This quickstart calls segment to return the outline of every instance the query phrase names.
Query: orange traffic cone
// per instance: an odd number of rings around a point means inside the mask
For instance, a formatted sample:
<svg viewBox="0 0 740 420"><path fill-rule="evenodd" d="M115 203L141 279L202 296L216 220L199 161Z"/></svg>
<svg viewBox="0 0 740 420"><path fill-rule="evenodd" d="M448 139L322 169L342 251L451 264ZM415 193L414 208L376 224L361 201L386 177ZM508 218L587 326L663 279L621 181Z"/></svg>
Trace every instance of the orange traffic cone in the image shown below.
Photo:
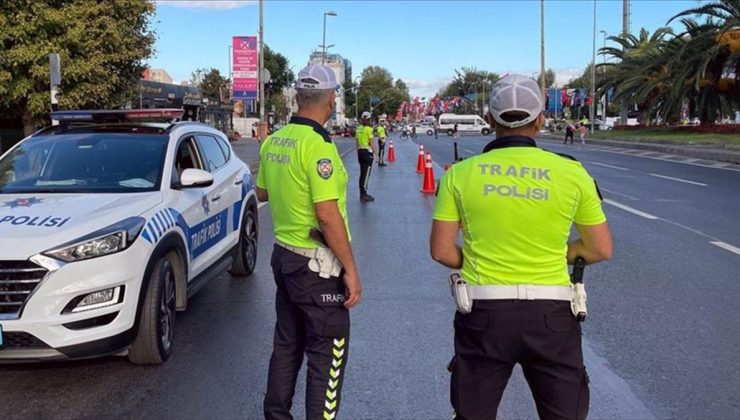
<svg viewBox="0 0 740 420"><path fill-rule="evenodd" d="M433 165L431 155L431 153L427 153L426 157L424 177L421 192L424 193L436 193L436 187L433 169Z"/></svg>
<svg viewBox="0 0 740 420"><path fill-rule="evenodd" d="M416 172L419 173L424 173L425 169L425 164L424 153L423 144L421 144L419 149L419 153L417 161L417 165Z"/></svg>
<svg viewBox="0 0 740 420"><path fill-rule="evenodd" d="M388 162L393 162L396 160L394 147L393 142L391 139L389 142L389 147L387 159Z"/></svg>

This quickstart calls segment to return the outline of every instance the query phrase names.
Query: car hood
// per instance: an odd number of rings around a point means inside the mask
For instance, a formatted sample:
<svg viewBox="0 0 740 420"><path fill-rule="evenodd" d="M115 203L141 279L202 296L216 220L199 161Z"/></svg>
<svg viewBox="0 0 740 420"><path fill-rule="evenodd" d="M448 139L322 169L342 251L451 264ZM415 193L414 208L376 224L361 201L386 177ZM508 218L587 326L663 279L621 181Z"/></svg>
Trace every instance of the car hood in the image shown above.
<svg viewBox="0 0 740 420"><path fill-rule="evenodd" d="M36 254L66 243L133 216L138 216L162 202L162 192L148 192L125 194L0 194L0 260L25 260Z"/></svg>

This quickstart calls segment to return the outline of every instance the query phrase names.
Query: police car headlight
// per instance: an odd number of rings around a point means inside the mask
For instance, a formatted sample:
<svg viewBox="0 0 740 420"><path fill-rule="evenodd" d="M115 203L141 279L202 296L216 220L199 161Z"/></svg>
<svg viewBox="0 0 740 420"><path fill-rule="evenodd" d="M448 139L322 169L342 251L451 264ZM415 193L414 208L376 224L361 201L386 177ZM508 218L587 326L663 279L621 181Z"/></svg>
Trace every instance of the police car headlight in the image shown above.
<svg viewBox="0 0 740 420"><path fill-rule="evenodd" d="M143 218L133 217L90 234L70 243L68 243L43 253L45 255L68 263L111 254L122 251L130 246L134 241L143 228L145 221Z"/></svg>
<svg viewBox="0 0 740 420"><path fill-rule="evenodd" d="M46 252L46 255L59 259L66 262L70 262L102 256L121 251L123 245L126 241L126 234L123 230L114 233L66 248L58 249Z"/></svg>

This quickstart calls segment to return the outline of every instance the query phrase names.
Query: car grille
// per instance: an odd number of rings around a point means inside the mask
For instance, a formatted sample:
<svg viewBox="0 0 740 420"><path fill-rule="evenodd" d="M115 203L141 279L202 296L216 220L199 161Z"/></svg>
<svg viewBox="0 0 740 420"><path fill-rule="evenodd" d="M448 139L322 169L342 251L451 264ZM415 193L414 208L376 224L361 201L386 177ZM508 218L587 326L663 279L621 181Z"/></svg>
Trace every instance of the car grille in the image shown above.
<svg viewBox="0 0 740 420"><path fill-rule="evenodd" d="M31 334L24 332L4 332L3 334L4 344L6 348L49 348L49 346L45 343Z"/></svg>
<svg viewBox="0 0 740 420"><path fill-rule="evenodd" d="M46 275L47 270L29 261L0 261L0 318L14 318L18 317L24 304L41 280Z"/></svg>

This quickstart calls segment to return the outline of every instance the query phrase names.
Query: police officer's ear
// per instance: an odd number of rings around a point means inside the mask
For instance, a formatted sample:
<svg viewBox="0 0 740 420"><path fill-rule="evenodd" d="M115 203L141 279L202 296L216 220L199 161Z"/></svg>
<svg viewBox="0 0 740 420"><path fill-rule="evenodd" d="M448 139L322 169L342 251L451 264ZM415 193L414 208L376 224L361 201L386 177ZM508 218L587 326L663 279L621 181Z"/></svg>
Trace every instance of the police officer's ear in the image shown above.
<svg viewBox="0 0 740 420"><path fill-rule="evenodd" d="M492 115L490 111L488 112L487 112L484 118L485 118L485 120L491 128L491 129L495 129L496 128L496 124L495 120Z"/></svg>
<svg viewBox="0 0 740 420"><path fill-rule="evenodd" d="M329 104L328 104L330 111L330 116L335 106L336 96L336 91L331 91L331 93L329 96Z"/></svg>
<svg viewBox="0 0 740 420"><path fill-rule="evenodd" d="M535 124L534 125L538 133L541 130L545 123L546 119L544 115L545 114L541 112L535 120Z"/></svg>

